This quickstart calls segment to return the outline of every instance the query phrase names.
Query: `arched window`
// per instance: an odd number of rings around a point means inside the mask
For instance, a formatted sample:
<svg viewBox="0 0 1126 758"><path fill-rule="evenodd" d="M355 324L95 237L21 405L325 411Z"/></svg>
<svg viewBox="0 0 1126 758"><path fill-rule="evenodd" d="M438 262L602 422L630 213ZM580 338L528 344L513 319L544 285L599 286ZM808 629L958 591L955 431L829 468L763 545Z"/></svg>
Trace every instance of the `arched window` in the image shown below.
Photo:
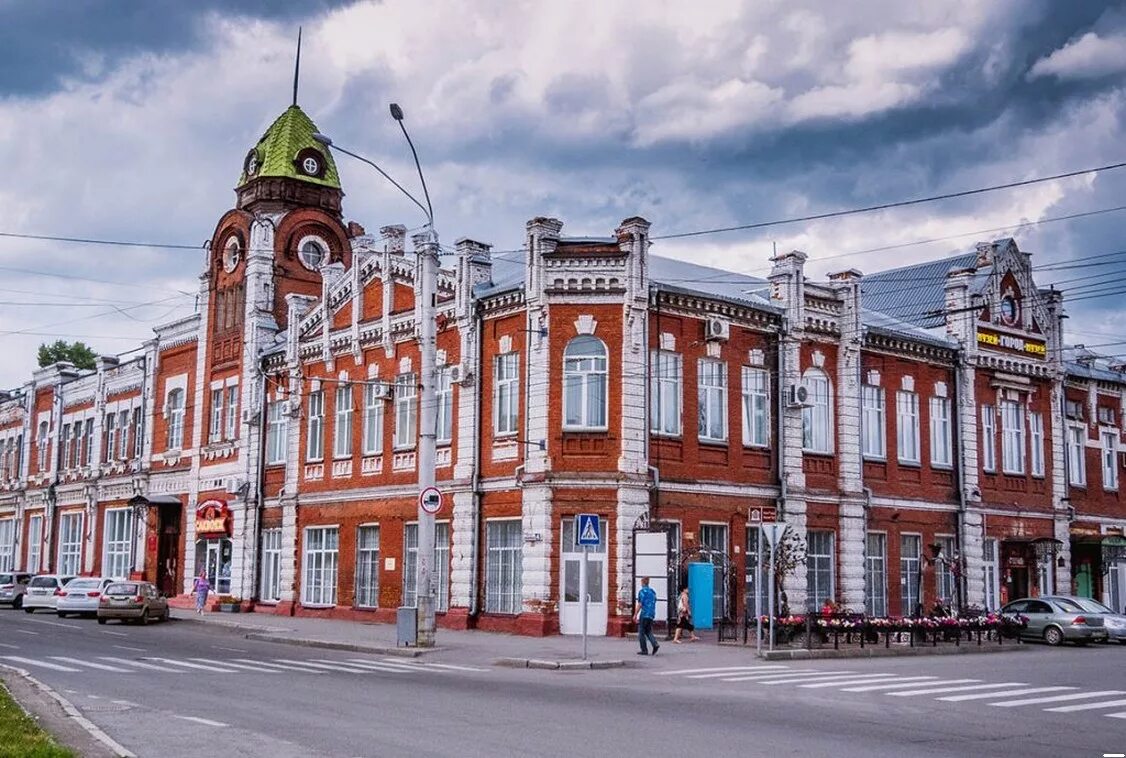
<svg viewBox="0 0 1126 758"><path fill-rule="evenodd" d="M167 416L168 420L167 433L167 448L171 450L181 449L183 445L185 401L185 391L178 388L169 392L167 399Z"/></svg>
<svg viewBox="0 0 1126 758"><path fill-rule="evenodd" d="M606 345L598 338L588 335L581 335L571 340L564 349L563 386L563 427L569 429L603 429L607 428L608 402L607 386L608 356Z"/></svg>
<svg viewBox="0 0 1126 758"><path fill-rule="evenodd" d="M803 374L803 384L808 392L807 405L802 409L803 432L803 449L813 452L828 453L832 451L832 410L830 382L828 377L821 369L811 368Z"/></svg>

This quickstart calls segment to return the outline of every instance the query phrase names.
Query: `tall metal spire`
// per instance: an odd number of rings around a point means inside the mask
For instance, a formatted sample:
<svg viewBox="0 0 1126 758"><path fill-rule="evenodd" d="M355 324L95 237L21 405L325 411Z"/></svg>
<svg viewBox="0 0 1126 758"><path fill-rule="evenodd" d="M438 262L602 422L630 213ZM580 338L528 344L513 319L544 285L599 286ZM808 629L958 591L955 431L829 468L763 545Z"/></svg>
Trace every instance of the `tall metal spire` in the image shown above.
<svg viewBox="0 0 1126 758"><path fill-rule="evenodd" d="M301 39L302 30L299 26L295 64L295 68L293 86L293 99L292 104L296 107L298 96L299 75L300 65Z"/></svg>

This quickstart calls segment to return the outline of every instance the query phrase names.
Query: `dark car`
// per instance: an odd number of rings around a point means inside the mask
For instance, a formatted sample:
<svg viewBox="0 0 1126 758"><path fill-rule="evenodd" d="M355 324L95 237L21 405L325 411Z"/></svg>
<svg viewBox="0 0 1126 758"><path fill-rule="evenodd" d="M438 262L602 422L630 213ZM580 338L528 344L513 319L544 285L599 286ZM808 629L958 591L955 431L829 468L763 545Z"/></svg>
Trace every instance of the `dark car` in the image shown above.
<svg viewBox="0 0 1126 758"><path fill-rule="evenodd" d="M97 622L104 625L110 619L117 619L123 622L130 621L146 624L151 620L169 620L169 607L167 601L152 583L141 581L114 582L107 586L101 596L97 610Z"/></svg>
<svg viewBox="0 0 1126 758"><path fill-rule="evenodd" d="M1095 641L1103 641L1108 638L1103 616L1086 610L1069 598L1054 596L1036 598L1025 598L1011 602L1002 608L1003 614L1019 614L1028 618L1028 625L1020 635L1025 638L1042 640L1048 644L1055 646L1067 641L1080 645Z"/></svg>

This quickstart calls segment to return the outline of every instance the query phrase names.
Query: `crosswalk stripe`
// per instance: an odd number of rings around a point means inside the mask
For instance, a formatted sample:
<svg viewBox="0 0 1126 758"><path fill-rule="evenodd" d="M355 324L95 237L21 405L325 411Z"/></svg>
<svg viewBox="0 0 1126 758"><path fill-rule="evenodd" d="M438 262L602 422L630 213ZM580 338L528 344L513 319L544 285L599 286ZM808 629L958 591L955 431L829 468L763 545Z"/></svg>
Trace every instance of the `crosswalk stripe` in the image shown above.
<svg viewBox="0 0 1126 758"><path fill-rule="evenodd" d="M786 668L783 666L730 666L728 667L698 668L694 669L684 669L669 671L663 671L653 672L655 676L667 676L704 673L728 671L735 672L754 669L779 668Z"/></svg>
<svg viewBox="0 0 1126 758"><path fill-rule="evenodd" d="M259 666L255 666L228 661L203 658L191 658L187 660L208 665L213 665L219 667L227 667L239 670L243 670L260 673L267 673L271 674L280 672L275 669L265 669Z"/></svg>
<svg viewBox="0 0 1126 758"><path fill-rule="evenodd" d="M144 662L115 657L99 656L99 659L142 669L178 674L183 672L176 669Z"/></svg>
<svg viewBox="0 0 1126 758"><path fill-rule="evenodd" d="M37 666L53 670L67 672L77 672L81 670L44 661L16 656L4 656L4 659L28 665Z"/></svg>
<svg viewBox="0 0 1126 758"><path fill-rule="evenodd" d="M327 673L322 670L300 665L285 664L249 659L234 659L239 662L282 671L289 671L313 674L322 674Z"/></svg>
<svg viewBox="0 0 1126 758"><path fill-rule="evenodd" d="M780 684L801 683L841 678L851 678L860 675L856 672L840 673L817 672L801 675L787 675L780 677L768 677L759 679L758 683L771 685Z"/></svg>
<svg viewBox="0 0 1126 758"><path fill-rule="evenodd" d="M861 684L878 684L890 682L903 682L904 678L893 675L869 675L847 680L840 680L828 682L820 682L809 684L799 684L798 686L802 688L816 688L839 687L844 685ZM908 677L907 680L916 679L926 679L929 677Z"/></svg>
<svg viewBox="0 0 1126 758"><path fill-rule="evenodd" d="M724 672L715 672L703 674L697 674L686 676L687 679L702 679L721 678L731 676L738 673L744 673L739 671L728 671ZM779 674L789 669L787 666L772 666L770 667L748 667L743 671L749 674L757 671L774 674Z"/></svg>
<svg viewBox="0 0 1126 758"><path fill-rule="evenodd" d="M484 672L490 670L486 668L433 662L425 662L418 664L404 664L402 665L419 666L451 670L477 672ZM386 662L395 662L388 659L382 659Z"/></svg>
<svg viewBox="0 0 1126 758"><path fill-rule="evenodd" d="M1106 714L1107 717L1119 719L1126 719L1126 712L1120 712L1122 713Z"/></svg>
<svg viewBox="0 0 1126 758"><path fill-rule="evenodd" d="M1051 687L1037 687L1020 689L1003 692L978 693L958 695L936 698L936 700L951 702L958 702L999 697L1005 697L1055 691L1072 690L1077 688L1065 686L1055 686Z"/></svg>
<svg viewBox="0 0 1126 758"><path fill-rule="evenodd" d="M323 663L333 665L341 664L374 671L394 672L401 673L413 670L404 664L395 665L369 661L363 661L347 662L325 659L316 659L316 663Z"/></svg>
<svg viewBox="0 0 1126 758"><path fill-rule="evenodd" d="M821 676L827 673L823 672L796 669L791 671L777 671L744 676L738 676L721 680L728 682L754 681L784 677L800 677ZM839 671L835 673L857 673L848 671Z"/></svg>
<svg viewBox="0 0 1126 758"><path fill-rule="evenodd" d="M72 657L62 656L51 656L52 660L57 660L62 662L91 668L99 670L117 673L131 673L128 669L124 669L119 667L107 665Z"/></svg>
<svg viewBox="0 0 1126 758"><path fill-rule="evenodd" d="M909 681L919 679L932 680L937 677L926 676L928 677L912 677L902 680L897 684L883 684L867 686L849 687L844 688L842 691L847 692L863 692L898 689L916 688L924 684L928 686L942 684L960 684L965 683L980 682L980 680L972 679L968 679L937 681Z"/></svg>
<svg viewBox="0 0 1126 758"><path fill-rule="evenodd" d="M1126 706L1126 698L1119 700L1097 703L1092 703L1055 707L1043 709L1048 712L1067 713L1081 711Z"/></svg>
<svg viewBox="0 0 1126 758"><path fill-rule="evenodd" d="M1018 686L1027 686L1023 683L1018 683L1011 682L1007 683L976 684L972 685L947 687L928 688L899 692L885 693L890 696L904 697L924 695L978 690L987 689L994 689Z"/></svg>
<svg viewBox="0 0 1126 758"><path fill-rule="evenodd" d="M1122 691L1111 690L1105 691L1085 692L1026 699L989 703L990 706L999 707L1013 707L1045 703L1077 700L1126 694Z"/></svg>
<svg viewBox="0 0 1126 758"><path fill-rule="evenodd" d="M156 661L173 666L178 666L192 669L223 673L233 673L230 669L221 668L214 666L189 662L190 661L179 661L166 658L153 657L144 659L148 661Z"/></svg>
<svg viewBox="0 0 1126 758"><path fill-rule="evenodd" d="M285 659L275 659L280 662L285 663L304 665L319 669L339 671L349 673L370 673L370 670L366 670L351 664L334 663L332 664L316 663L305 661L297 661Z"/></svg>

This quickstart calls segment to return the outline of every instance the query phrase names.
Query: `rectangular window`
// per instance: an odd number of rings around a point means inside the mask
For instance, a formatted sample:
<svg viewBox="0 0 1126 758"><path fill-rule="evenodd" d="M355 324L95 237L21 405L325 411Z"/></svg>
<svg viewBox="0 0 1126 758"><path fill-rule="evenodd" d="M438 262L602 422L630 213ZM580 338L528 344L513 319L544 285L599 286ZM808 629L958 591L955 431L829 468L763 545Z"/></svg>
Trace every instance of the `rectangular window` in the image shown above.
<svg viewBox="0 0 1126 758"><path fill-rule="evenodd" d="M39 472L44 472L48 470L49 432L49 425L47 421L42 421L39 423L37 443L38 466L37 467Z"/></svg>
<svg viewBox="0 0 1126 758"><path fill-rule="evenodd" d="M402 576L402 606L417 607L418 533L418 527L417 523L404 524L403 531Z"/></svg>
<svg viewBox="0 0 1126 758"><path fill-rule="evenodd" d="M1087 436L1085 427L1076 425L1067 427L1067 443L1069 483L1073 486L1086 486L1086 481L1085 445Z"/></svg>
<svg viewBox="0 0 1126 758"><path fill-rule="evenodd" d="M15 567L15 526L16 522L14 518L8 518L6 519L0 519L0 572L5 571L13 571Z"/></svg>
<svg viewBox="0 0 1126 758"><path fill-rule="evenodd" d="M396 378L394 389L395 415L395 426L393 444L396 449L412 448L416 445L417 435L418 391L416 374L410 373L401 375Z"/></svg>
<svg viewBox="0 0 1126 758"><path fill-rule="evenodd" d="M818 369L810 369L804 374L803 383L808 392L807 403L802 409L803 435L803 449L810 452L823 453L832 453L832 410L830 400L830 384L827 376Z"/></svg>
<svg viewBox="0 0 1126 758"><path fill-rule="evenodd" d="M888 616L887 601L887 576L886 555L887 539L886 534L870 532L867 536L865 563L865 614L876 617L884 617Z"/></svg>
<svg viewBox="0 0 1126 758"><path fill-rule="evenodd" d="M435 611L448 611L449 593L449 523L435 523L435 551L432 567L431 579L436 589L435 600ZM417 606L417 581L418 527L417 523L404 524L403 581L403 605L410 606Z"/></svg>
<svg viewBox="0 0 1126 758"><path fill-rule="evenodd" d="M494 426L496 435L516 434L518 430L519 372L519 353L512 352L496 356L494 368Z"/></svg>
<svg viewBox="0 0 1126 758"><path fill-rule="evenodd" d="M334 435L333 454L336 459L350 458L352 454L352 431L353 393L351 384L341 384L335 391Z"/></svg>
<svg viewBox="0 0 1126 758"><path fill-rule="evenodd" d="M999 578L997 560L997 539L987 538L983 540L983 565L984 599L985 609L989 611L999 610Z"/></svg>
<svg viewBox="0 0 1126 758"><path fill-rule="evenodd" d="M650 429L651 433L673 436L679 436L682 432L682 363L680 354L667 351L655 350L650 353L651 364L650 387Z"/></svg>
<svg viewBox="0 0 1126 758"><path fill-rule="evenodd" d="M143 452L143 444L144 440L142 416L142 410L139 406L133 409L132 417L134 448L132 452L132 456L138 458L142 456Z"/></svg>
<svg viewBox="0 0 1126 758"><path fill-rule="evenodd" d="M62 448L63 456L62 468L65 470L72 468L72 458L73 448L71 442L71 424L63 424L61 431L61 437L60 444Z"/></svg>
<svg viewBox="0 0 1126 758"><path fill-rule="evenodd" d="M901 535L900 554L900 616L916 616L919 611L918 607L919 599L919 579L921 552L921 535Z"/></svg>
<svg viewBox="0 0 1126 758"><path fill-rule="evenodd" d="M1024 413L1022 404L1012 401L1002 401L1000 405L1002 433L1002 471L1007 474L1023 474L1025 469Z"/></svg>
<svg viewBox="0 0 1126 758"><path fill-rule="evenodd" d="M85 422L82 447L82 465L89 467L94 464L93 457L94 425L94 418L88 418Z"/></svg>
<svg viewBox="0 0 1126 758"><path fill-rule="evenodd" d="M1067 418L1078 420L1083 420L1085 416L1083 411L1084 405L1081 401L1069 400L1065 400L1065 414Z"/></svg>
<svg viewBox="0 0 1126 758"><path fill-rule="evenodd" d="M302 602L307 605L328 606L335 605L336 601L339 536L337 527L310 527L305 529L304 540L303 573Z"/></svg>
<svg viewBox="0 0 1126 758"><path fill-rule="evenodd" d="M281 554L282 530L278 528L262 530L262 567L260 599L264 601L280 601L281 577Z"/></svg>
<svg viewBox="0 0 1126 758"><path fill-rule="evenodd" d="M185 404L185 391L181 389L174 389L168 395L167 401L168 409L167 448L171 450L181 449L183 445Z"/></svg>
<svg viewBox="0 0 1126 758"><path fill-rule="evenodd" d="M226 427L225 438L228 440L234 440L238 438L239 424L239 389L237 385L227 386L226 407Z"/></svg>
<svg viewBox="0 0 1126 758"><path fill-rule="evenodd" d="M862 442L862 454L866 457L881 459L886 458L885 403L883 390L878 386L864 384L862 388L862 424L861 428Z"/></svg>
<svg viewBox="0 0 1126 758"><path fill-rule="evenodd" d="M267 417L266 464L280 464L285 462L286 454L287 419L283 411L283 401L276 401L268 404Z"/></svg>
<svg viewBox="0 0 1126 758"><path fill-rule="evenodd" d="M82 545L83 513L79 511L60 514L59 520L59 532L57 570L60 575L77 575L81 569Z"/></svg>
<svg viewBox="0 0 1126 758"><path fill-rule="evenodd" d="M741 373L742 387L742 437L744 446L765 446L769 444L769 379L766 370L744 366Z"/></svg>
<svg viewBox="0 0 1126 758"><path fill-rule="evenodd" d="M1118 490L1118 480L1117 453L1119 434L1114 431L1103 431L1101 435L1102 447L1102 476L1104 490Z"/></svg>
<svg viewBox="0 0 1126 758"><path fill-rule="evenodd" d="M1045 476L1045 447L1043 414L1038 412L1030 412L1029 417L1029 423L1031 443L1031 472L1033 476L1041 477Z"/></svg>
<svg viewBox="0 0 1126 758"><path fill-rule="evenodd" d="M210 394L211 409L208 441L212 443L218 442L222 439L223 433L224 417L223 412L223 402L224 394L223 390L220 386L219 388L212 388Z"/></svg>
<svg viewBox="0 0 1126 758"><path fill-rule="evenodd" d="M1054 568L1054 562L1050 559L1038 562L1037 569L1037 584L1040 595L1053 594L1055 591Z"/></svg>
<svg viewBox="0 0 1126 758"><path fill-rule="evenodd" d="M956 554L956 542L954 536L938 536L935 541L941 548L940 556L935 568L937 594L939 602L955 611L957 595L957 579L954 570Z"/></svg>
<svg viewBox="0 0 1126 758"><path fill-rule="evenodd" d="M104 546L102 576L115 578L128 578L131 570L131 513L129 509L113 509L105 511L104 534Z"/></svg>
<svg viewBox="0 0 1126 758"><path fill-rule="evenodd" d="M308 397L307 422L307 438L306 461L318 461L323 460L324 450L324 395L323 391L310 392Z"/></svg>
<svg viewBox="0 0 1126 758"><path fill-rule="evenodd" d="M364 390L363 441L363 455L374 455L383 452L383 418L384 414L383 385L375 384L366 384Z"/></svg>
<svg viewBox="0 0 1126 758"><path fill-rule="evenodd" d="M896 392L897 416L897 456L899 461L905 463L920 463L919 400L917 393L901 390Z"/></svg>
<svg viewBox="0 0 1126 758"><path fill-rule="evenodd" d="M698 389L699 393L698 426L698 433L701 440L725 442L727 438L727 403L726 380L726 364L721 361L712 359L698 359Z"/></svg>
<svg viewBox="0 0 1126 758"><path fill-rule="evenodd" d="M374 608L379 606L380 531L378 525L365 525L357 528L356 577L355 602L358 607Z"/></svg>
<svg viewBox="0 0 1126 758"><path fill-rule="evenodd" d="M931 461L932 465L945 467L953 465L951 401L947 398L933 397L929 400L930 422L930 439Z"/></svg>
<svg viewBox="0 0 1126 758"><path fill-rule="evenodd" d="M522 524L520 520L510 520L498 521L486 521L487 564L486 569L486 598L485 611L491 613L516 614L522 611Z"/></svg>
<svg viewBox="0 0 1126 758"><path fill-rule="evenodd" d="M119 460L124 460L128 458L130 448L129 425L130 411L127 409L118 412L118 425L119 443L117 451L117 456Z"/></svg>
<svg viewBox="0 0 1126 758"><path fill-rule="evenodd" d="M1104 406L1097 406L1096 413L1098 423L1108 425L1115 425L1115 412L1112 407Z"/></svg>
<svg viewBox="0 0 1126 758"><path fill-rule="evenodd" d="M728 604L727 586L725 580L725 567L729 553L728 542L728 529L726 525L720 524L700 524L699 531L699 543L712 552L707 555L701 556L701 560L709 561L714 564L713 575L713 619L719 619L727 618Z"/></svg>
<svg viewBox="0 0 1126 758"><path fill-rule="evenodd" d="M982 405L981 410L982 452L982 470L992 472L996 470L995 414L993 405Z"/></svg>
<svg viewBox="0 0 1126 758"><path fill-rule="evenodd" d="M439 369L437 373L436 398L437 407L436 430L436 440L439 444L451 442L453 425L453 388L450 369L447 365Z"/></svg>
<svg viewBox="0 0 1126 758"><path fill-rule="evenodd" d="M807 597L818 609L825 601L834 599L834 570L835 566L834 555L834 533L830 531L809 531L807 545Z"/></svg>
<svg viewBox="0 0 1126 758"><path fill-rule="evenodd" d="M42 532L43 516L38 514L29 516L26 540L27 548L27 556L26 571L33 574L39 573L41 569L42 541Z"/></svg>

